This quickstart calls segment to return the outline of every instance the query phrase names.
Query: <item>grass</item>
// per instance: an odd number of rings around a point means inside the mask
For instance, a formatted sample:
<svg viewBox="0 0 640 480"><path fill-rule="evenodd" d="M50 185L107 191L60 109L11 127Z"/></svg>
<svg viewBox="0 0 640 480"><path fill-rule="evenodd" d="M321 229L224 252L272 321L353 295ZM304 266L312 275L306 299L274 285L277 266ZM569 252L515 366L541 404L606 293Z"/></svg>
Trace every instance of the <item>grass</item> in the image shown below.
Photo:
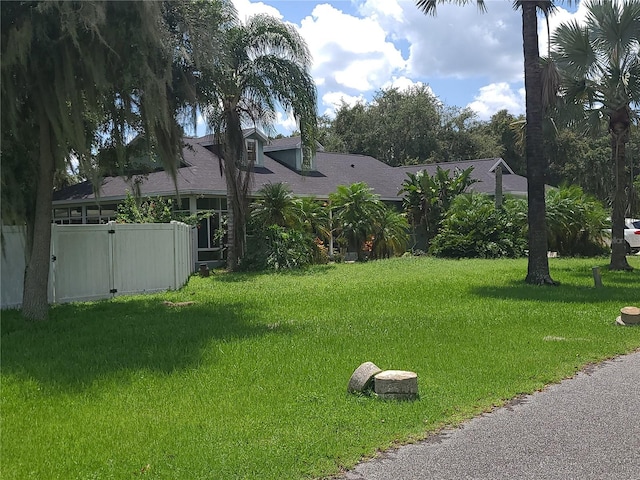
<svg viewBox="0 0 640 480"><path fill-rule="evenodd" d="M575 373L586 364L640 348L640 328L614 326L620 308L640 302L640 257L632 257L634 273L602 271L604 288L594 289L591 268L606 259L550 259L551 270L560 287L533 287L522 284L527 260L447 261L424 258L405 258L371 263L327 266L296 274L217 274L209 278L192 277L188 285L178 292L53 307L48 324L24 324L15 312L3 312L1 355L1 475L3 479L298 479L330 476L398 443L414 441L446 425L453 425L518 395L534 391ZM408 369L417 372L421 399L415 402L383 402L372 397L348 395L345 390L352 371L363 361L372 361L384 369ZM195 301L191 306L167 307L164 301Z"/></svg>

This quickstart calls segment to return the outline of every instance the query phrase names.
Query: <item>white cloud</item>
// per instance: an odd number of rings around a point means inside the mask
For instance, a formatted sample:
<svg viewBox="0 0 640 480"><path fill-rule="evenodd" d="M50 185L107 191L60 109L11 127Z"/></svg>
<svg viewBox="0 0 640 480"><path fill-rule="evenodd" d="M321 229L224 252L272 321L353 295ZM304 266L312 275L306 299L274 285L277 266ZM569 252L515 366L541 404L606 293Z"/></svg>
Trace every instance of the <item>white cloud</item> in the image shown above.
<svg viewBox="0 0 640 480"><path fill-rule="evenodd" d="M261 2L257 2L253 3L248 0L233 0L233 3L238 13L239 18L243 22L245 22L247 18L257 14L267 14L283 20L283 17L278 9L272 6L267 5Z"/></svg>
<svg viewBox="0 0 640 480"><path fill-rule="evenodd" d="M479 94L475 96L474 101L466 105L476 112L480 120L489 120L491 116L500 110L505 109L514 115L524 114L525 110L525 91L523 88L515 92L508 83L504 82L490 84L479 89Z"/></svg>
<svg viewBox="0 0 640 480"><path fill-rule="evenodd" d="M420 81L415 81L405 76L398 77L392 77L392 79L383 84L381 88L384 89L395 88L402 92L406 91L415 86L426 86L426 88L430 93L435 95L432 90L430 86L426 85Z"/></svg>
<svg viewBox="0 0 640 480"><path fill-rule="evenodd" d="M319 4L313 10L312 14L301 21L300 32L307 42L314 58L312 73L318 84L330 89L343 89L359 92L372 91L378 89L396 72L404 70L406 62L398 48L387 38L387 34L374 17L360 18L346 14L328 4Z"/></svg>
<svg viewBox="0 0 640 480"><path fill-rule="evenodd" d="M426 16L411 2L401 2L405 14L403 23L397 25L398 31L393 32L400 38L405 38L409 45L408 74L413 77L427 77L432 76L456 78L483 77L495 82L510 82L519 81L523 75L523 62L521 24L521 15L512 9L511 2L488 2L487 13L481 14L473 5L461 6L447 4L439 5L436 16Z"/></svg>
<svg viewBox="0 0 640 480"><path fill-rule="evenodd" d="M513 9L510 1L487 1L487 13L481 14L474 5L462 6L447 4L438 5L437 16L426 16L417 7L414 0L370 0L289 2L269 0L253 3L249 0L233 0L242 18L260 12L266 12L284 20L299 21L297 28L309 46L314 60L312 74L318 87L319 112L333 116L342 99L350 105L371 99L376 90L392 87L405 89L414 84L433 85L440 97L453 104L465 104L477 111L481 118L488 118L503 107L516 115L524 112L524 94L522 90L523 66L521 13ZM551 18L552 28L572 14L559 9ZM544 19L540 19L540 46L546 45L546 29ZM278 117L279 124L292 126L286 115ZM304 12L306 4L308 13L290 19L289 12Z"/></svg>
<svg viewBox="0 0 640 480"><path fill-rule="evenodd" d="M298 127L298 123L295 118L292 111L289 111L285 113L278 111L276 114L275 126L277 130L283 130L287 132L287 133L291 133L299 129ZM281 129L277 128L281 126Z"/></svg>
<svg viewBox="0 0 640 480"><path fill-rule="evenodd" d="M358 9L360 14L366 17L373 17L378 23L383 23L387 20L390 20L394 22L401 23L404 21L404 10L402 5L396 0L364 0Z"/></svg>
<svg viewBox="0 0 640 480"><path fill-rule="evenodd" d="M335 117L335 111L343 102L352 107L358 103L366 103L366 98L362 95L355 96L349 95L343 92L336 92L328 92L322 96L322 104L325 108L322 114L327 115L332 118Z"/></svg>
<svg viewBox="0 0 640 480"><path fill-rule="evenodd" d="M581 1L576 12L572 13L558 6L555 11L549 16L549 28L552 36L560 24L569 22L573 20L583 23L586 17L587 10L586 3ZM547 28L546 21L542 20L539 23L538 33L540 54L542 56L547 56L549 39L547 32Z"/></svg>

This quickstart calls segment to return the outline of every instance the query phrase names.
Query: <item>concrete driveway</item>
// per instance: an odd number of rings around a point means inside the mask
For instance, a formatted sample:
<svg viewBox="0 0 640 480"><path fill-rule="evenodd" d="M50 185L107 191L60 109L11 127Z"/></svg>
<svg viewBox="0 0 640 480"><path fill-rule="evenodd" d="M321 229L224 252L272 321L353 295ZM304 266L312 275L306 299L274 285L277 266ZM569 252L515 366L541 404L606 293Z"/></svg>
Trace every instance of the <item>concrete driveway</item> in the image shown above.
<svg viewBox="0 0 640 480"><path fill-rule="evenodd" d="M348 480L458 480L466 479L489 480L497 479L592 480L640 480L640 351L589 368L574 377L532 395L521 398L504 407L465 423L459 428L443 432L420 443L401 447L359 465L341 478Z"/></svg>

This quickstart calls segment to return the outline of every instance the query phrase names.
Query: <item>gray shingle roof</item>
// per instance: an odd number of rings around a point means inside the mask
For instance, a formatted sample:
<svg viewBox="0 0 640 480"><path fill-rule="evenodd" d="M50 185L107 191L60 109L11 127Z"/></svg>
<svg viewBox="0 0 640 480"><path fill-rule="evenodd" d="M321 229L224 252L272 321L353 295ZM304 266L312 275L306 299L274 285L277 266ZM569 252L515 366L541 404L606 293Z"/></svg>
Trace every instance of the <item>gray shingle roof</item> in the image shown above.
<svg viewBox="0 0 640 480"><path fill-rule="evenodd" d="M431 174L435 172L437 164L415 166L391 167L370 156L334 153L318 151L316 155L316 171L298 172L269 157L266 144L264 166L255 167L251 192L255 194L264 184L280 182L286 183L296 195L325 198L340 185L349 185L356 182L365 182L384 200L399 200L398 193L407 173L425 169ZM185 145L183 152L186 165L177 170L177 187L182 195L210 195L225 196L226 184L220 169L219 158L201 144L206 143L205 137L184 139ZM472 186L473 191L494 194L495 178L491 170L501 159L488 159L440 164L444 169L467 168L474 165L473 177L481 181ZM175 195L176 187L168 172L160 171L148 174L142 181L141 192L144 196ZM54 204L70 204L96 201L91 184L85 182L54 193ZM102 200L121 200L133 187L121 177L107 177L101 182L99 195ZM526 193L526 178L510 173L503 175L504 192ZM283 145L294 140L279 139Z"/></svg>

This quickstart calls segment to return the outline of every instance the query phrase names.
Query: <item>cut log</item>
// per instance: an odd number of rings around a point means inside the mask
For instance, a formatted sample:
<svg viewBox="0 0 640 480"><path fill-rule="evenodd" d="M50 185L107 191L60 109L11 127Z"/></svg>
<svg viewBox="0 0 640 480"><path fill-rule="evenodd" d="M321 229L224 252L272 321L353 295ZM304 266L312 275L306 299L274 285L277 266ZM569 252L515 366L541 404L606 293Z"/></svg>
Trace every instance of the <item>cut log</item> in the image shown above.
<svg viewBox="0 0 640 480"><path fill-rule="evenodd" d="M633 306L625 306L620 311L620 316L616 318L617 323L624 325L636 325L640 324L640 308Z"/></svg>
<svg viewBox="0 0 640 480"><path fill-rule="evenodd" d="M361 393L371 388L373 377L383 371L372 362L365 362L358 367L353 373L349 381L347 389L349 393Z"/></svg>
<svg viewBox="0 0 640 480"><path fill-rule="evenodd" d="M374 380L374 392L381 398L387 400L414 400L418 398L418 391L417 374L409 371L393 370L388 370L375 375Z"/></svg>

